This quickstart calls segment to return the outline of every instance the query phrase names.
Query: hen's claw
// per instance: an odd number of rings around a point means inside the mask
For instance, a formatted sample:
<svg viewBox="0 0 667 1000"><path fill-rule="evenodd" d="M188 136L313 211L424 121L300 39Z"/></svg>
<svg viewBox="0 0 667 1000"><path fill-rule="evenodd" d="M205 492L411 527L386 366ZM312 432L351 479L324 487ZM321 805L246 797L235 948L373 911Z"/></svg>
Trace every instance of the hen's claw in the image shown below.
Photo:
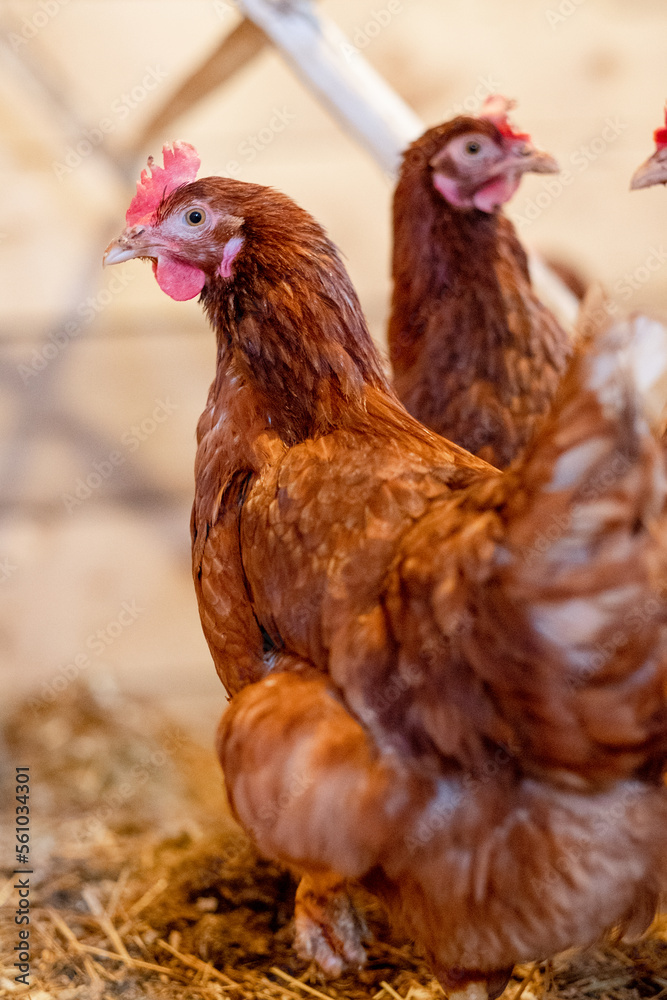
<svg viewBox="0 0 667 1000"><path fill-rule="evenodd" d="M351 901L345 882L336 876L315 876L305 875L297 888L295 903L295 921L296 929L294 945L296 952L302 959L315 962L327 977L336 978L349 968L357 970L366 964L366 954L362 942L369 934L366 923Z"/></svg>

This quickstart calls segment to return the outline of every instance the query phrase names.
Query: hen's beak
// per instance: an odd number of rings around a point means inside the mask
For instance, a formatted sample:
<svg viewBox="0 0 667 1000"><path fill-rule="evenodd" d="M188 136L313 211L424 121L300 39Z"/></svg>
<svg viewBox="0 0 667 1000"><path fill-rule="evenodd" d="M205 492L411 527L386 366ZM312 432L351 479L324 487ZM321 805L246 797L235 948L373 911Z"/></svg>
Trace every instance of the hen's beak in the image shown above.
<svg viewBox="0 0 667 1000"><path fill-rule="evenodd" d="M664 184L667 183L667 148L658 150L636 170L631 180L630 189L634 190L649 187L660 183Z"/></svg>
<svg viewBox="0 0 667 1000"><path fill-rule="evenodd" d="M526 143L514 150L508 155L508 164L511 168L520 172L553 173L560 173L560 167L556 159L549 154L536 148L529 143Z"/></svg>
<svg viewBox="0 0 667 1000"><path fill-rule="evenodd" d="M142 257L157 257L157 249L151 237L151 229L139 224L127 229L116 239L109 244L104 253L103 260L103 266L117 264L133 258Z"/></svg>

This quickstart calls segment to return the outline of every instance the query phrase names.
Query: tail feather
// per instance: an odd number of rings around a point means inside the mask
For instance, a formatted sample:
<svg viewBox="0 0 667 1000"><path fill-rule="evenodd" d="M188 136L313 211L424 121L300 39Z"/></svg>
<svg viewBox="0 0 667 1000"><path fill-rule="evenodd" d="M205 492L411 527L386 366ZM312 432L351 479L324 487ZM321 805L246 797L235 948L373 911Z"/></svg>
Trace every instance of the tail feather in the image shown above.
<svg viewBox="0 0 667 1000"><path fill-rule="evenodd" d="M626 330L629 326L631 333L623 350L622 359L630 369L638 392L646 397L645 403L651 399L650 394L667 374L667 331L662 324L644 315L637 315L624 325Z"/></svg>
<svg viewBox="0 0 667 1000"><path fill-rule="evenodd" d="M487 634L481 625L472 655L537 765L569 774L570 780L616 778L659 765L667 755L667 522L665 511L667 483L663 450L647 419L643 401L667 371L667 336L661 325L640 316L593 334L571 362L549 418L519 466L510 475L504 508L505 536L497 551L495 570L479 600L490 633L494 621L507 623L501 666L489 663Z"/></svg>

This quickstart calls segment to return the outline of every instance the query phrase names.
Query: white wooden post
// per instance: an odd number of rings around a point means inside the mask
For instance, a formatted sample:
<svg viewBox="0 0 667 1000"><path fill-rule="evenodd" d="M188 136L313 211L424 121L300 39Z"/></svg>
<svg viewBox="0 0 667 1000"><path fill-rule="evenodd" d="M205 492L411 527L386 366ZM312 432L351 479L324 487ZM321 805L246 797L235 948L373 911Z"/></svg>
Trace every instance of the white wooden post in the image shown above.
<svg viewBox="0 0 667 1000"><path fill-rule="evenodd" d="M270 38L297 75L331 113L367 150L389 176L396 177L402 152L408 144L424 132L426 127L415 113L371 66L333 21L315 10L312 0L236 0L237 7ZM531 272L538 295L551 307L565 326L573 327L578 311L578 301L557 275L550 270L538 256L530 255Z"/></svg>
<svg viewBox="0 0 667 1000"><path fill-rule="evenodd" d="M267 34L305 85L375 158L385 172L391 176L396 176L401 151L424 131L423 122L362 56L333 21L315 11L313 4L307 0L283 0L277 3L270 0L237 0L238 8Z"/></svg>

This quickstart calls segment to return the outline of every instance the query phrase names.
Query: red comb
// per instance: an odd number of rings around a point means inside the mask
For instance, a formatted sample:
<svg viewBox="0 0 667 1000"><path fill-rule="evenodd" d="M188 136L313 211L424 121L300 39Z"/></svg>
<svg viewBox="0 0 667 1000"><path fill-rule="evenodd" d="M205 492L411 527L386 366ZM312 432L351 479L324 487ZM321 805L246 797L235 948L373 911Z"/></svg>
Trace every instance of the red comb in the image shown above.
<svg viewBox="0 0 667 1000"><path fill-rule="evenodd" d="M503 136L509 139L526 141L530 139L529 134L517 132L509 121L508 112L516 106L516 102L498 94L493 94L486 98L481 110L479 116L490 120L499 130Z"/></svg>
<svg viewBox="0 0 667 1000"><path fill-rule="evenodd" d="M148 169L142 170L140 179L137 183L137 191L126 213L126 224L131 227L156 211L163 197L182 185L195 180L200 164L200 159L193 146L185 142L175 141L172 145L167 143L163 147L163 167L156 166L152 155L148 159Z"/></svg>
<svg viewBox="0 0 667 1000"><path fill-rule="evenodd" d="M654 133L654 141L659 149L667 146L667 127L661 127L663 128L656 129ZM665 126L667 126L667 103L665 109Z"/></svg>

